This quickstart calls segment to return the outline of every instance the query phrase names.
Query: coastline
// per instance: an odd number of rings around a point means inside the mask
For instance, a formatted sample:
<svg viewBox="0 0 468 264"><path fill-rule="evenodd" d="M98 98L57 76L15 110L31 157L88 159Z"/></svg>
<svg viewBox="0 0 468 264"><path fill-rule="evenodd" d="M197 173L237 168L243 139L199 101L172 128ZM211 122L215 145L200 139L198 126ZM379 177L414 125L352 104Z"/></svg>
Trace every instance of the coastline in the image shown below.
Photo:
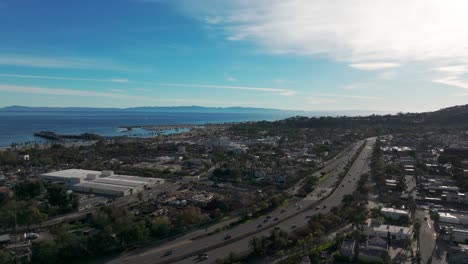
<svg viewBox="0 0 468 264"><path fill-rule="evenodd" d="M63 135L50 131L45 133L51 133L57 136L56 139L38 136L39 133L34 133L36 138L41 139L38 141L27 141L19 143L15 143L9 146L0 146L0 151L4 151L12 149L17 150L25 150L33 148L45 149L58 144L67 148L72 147L86 147L96 144L100 139L109 143L117 141L129 142L128 141L136 140L152 140L161 137L179 136L199 130L199 131L207 129L222 129L239 122L229 122L214 124L213 123L205 124L164 125L152 125L130 126L122 126L117 128L118 130L122 128L127 128L127 133L136 129L142 129L149 132L144 134L132 134L109 136L95 135L100 138L80 138L84 134L79 135L71 134Z"/></svg>

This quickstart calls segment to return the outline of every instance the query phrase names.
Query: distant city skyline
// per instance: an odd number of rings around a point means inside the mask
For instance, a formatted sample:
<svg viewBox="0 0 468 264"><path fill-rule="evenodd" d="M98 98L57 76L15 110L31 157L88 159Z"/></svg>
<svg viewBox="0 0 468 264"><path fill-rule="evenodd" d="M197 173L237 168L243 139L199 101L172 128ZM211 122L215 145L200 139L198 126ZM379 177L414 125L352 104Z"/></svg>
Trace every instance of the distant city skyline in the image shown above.
<svg viewBox="0 0 468 264"><path fill-rule="evenodd" d="M466 31L468 2L461 0L370 1L358 0L339 1L221 0L121 0L110 1L0 0L0 107L13 105L63 107L105 107L176 106L197 105L211 107L229 107L234 106L313 111L358 110L421 112L468 103L468 35Z"/></svg>

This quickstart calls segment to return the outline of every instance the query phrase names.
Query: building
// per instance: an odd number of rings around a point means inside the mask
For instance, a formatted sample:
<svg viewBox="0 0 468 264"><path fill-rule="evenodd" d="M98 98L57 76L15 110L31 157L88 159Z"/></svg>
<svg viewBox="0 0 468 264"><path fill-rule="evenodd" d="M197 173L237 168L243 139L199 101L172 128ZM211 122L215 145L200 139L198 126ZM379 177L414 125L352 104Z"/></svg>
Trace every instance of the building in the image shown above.
<svg viewBox="0 0 468 264"><path fill-rule="evenodd" d="M449 213L442 212L438 212L439 216L439 222L443 223L458 224L460 223L460 220L455 216Z"/></svg>
<svg viewBox="0 0 468 264"><path fill-rule="evenodd" d="M45 181L56 182L65 184L70 190L83 193L89 193L110 196L125 196L139 192L145 189L149 189L156 185L160 185L164 183L164 179L156 178L149 178L124 175L117 175L112 172L114 171L98 171L75 169L52 172L40 175L40 178Z"/></svg>
<svg viewBox="0 0 468 264"><path fill-rule="evenodd" d="M398 226L381 224L378 220L374 219L368 219L363 227L364 234L370 236L378 236L385 239L390 235L391 240L405 240L411 237L412 233L412 229L409 227Z"/></svg>
<svg viewBox="0 0 468 264"><path fill-rule="evenodd" d="M405 210L392 208L387 208L385 207L381 209L380 214L384 216L385 217L392 219L397 220L401 217L402 217L406 216L409 217L409 212Z"/></svg>

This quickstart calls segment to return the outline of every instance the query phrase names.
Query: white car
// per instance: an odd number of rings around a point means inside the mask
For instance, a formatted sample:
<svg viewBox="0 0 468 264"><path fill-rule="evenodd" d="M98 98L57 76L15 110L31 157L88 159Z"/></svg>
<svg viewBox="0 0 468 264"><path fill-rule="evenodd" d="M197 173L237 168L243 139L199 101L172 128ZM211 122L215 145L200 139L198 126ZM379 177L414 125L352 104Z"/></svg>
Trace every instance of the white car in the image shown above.
<svg viewBox="0 0 468 264"><path fill-rule="evenodd" d="M40 236L36 233L25 233L24 236L25 239L29 239L31 240L40 238L38 237Z"/></svg>

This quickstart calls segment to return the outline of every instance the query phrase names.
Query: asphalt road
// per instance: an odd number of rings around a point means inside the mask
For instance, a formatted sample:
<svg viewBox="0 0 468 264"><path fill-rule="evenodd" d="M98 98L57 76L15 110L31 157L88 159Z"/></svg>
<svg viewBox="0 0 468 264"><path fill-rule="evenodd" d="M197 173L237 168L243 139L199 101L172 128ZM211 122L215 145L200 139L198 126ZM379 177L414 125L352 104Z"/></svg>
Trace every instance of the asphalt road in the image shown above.
<svg viewBox="0 0 468 264"><path fill-rule="evenodd" d="M444 242L436 240L437 236L435 231L433 221L430 219L428 210L422 208L418 208L416 212L416 218L420 219L422 224L420 230L419 241L420 239L420 245L421 263L426 264L441 264L446 263L445 258L445 251ZM424 220L424 217L427 217L427 220Z"/></svg>
<svg viewBox="0 0 468 264"><path fill-rule="evenodd" d="M132 252L127 255L123 255L105 263L139 263L143 264L150 263L194 263L201 262L195 256L200 253L207 253L210 259L203 261L207 263L211 263L216 259L225 257L231 252L240 253L248 251L248 241L255 236L268 235L273 228L277 227L288 231L307 224L308 219L305 217L320 213L326 213L333 207L339 205L346 194L351 194L355 189L360 175L368 170L367 158L370 157L375 139L373 138L368 140L367 144L354 163L342 182L332 194L324 200L316 201L317 192L295 203L291 203L270 213L269 216L257 218L234 228L205 237L197 239L187 239L190 235L185 236L160 246L144 249L144 251ZM336 185L339 175L360 145L356 144L350 152L336 159L328 164L322 171L331 174L328 178L320 183L319 188L332 189ZM226 236L230 236L229 240Z"/></svg>

